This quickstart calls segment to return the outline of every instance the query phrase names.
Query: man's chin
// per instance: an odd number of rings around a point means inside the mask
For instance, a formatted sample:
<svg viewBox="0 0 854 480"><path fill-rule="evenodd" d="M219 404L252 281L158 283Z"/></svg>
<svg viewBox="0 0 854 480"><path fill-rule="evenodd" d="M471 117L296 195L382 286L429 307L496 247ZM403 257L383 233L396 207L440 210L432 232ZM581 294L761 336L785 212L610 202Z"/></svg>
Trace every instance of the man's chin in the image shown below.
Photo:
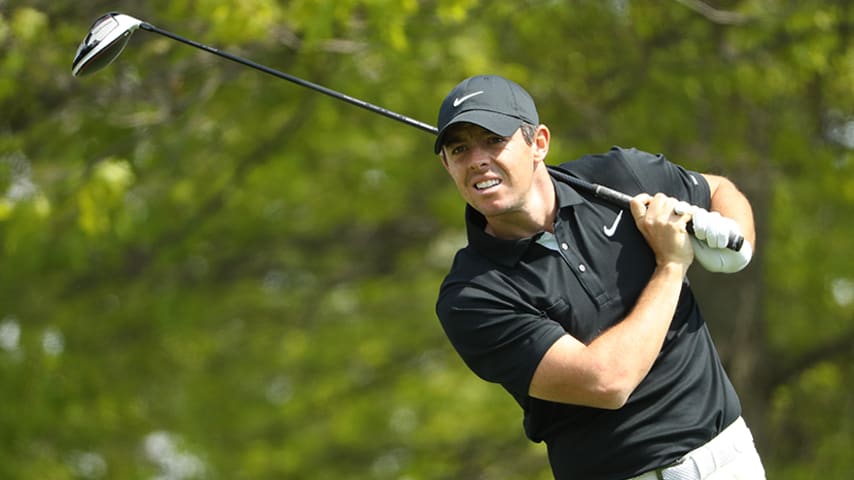
<svg viewBox="0 0 854 480"><path fill-rule="evenodd" d="M488 202L490 201L481 201L470 203L472 207L484 216L488 218L501 216L510 212L506 204L496 201Z"/></svg>

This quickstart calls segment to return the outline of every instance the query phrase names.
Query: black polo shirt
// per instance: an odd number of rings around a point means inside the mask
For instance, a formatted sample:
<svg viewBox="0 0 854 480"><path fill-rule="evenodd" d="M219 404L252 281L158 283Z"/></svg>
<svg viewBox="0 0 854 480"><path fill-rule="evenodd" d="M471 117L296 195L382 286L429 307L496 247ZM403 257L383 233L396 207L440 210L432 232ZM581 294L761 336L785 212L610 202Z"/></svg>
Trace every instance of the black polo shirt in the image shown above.
<svg viewBox="0 0 854 480"><path fill-rule="evenodd" d="M518 240L500 240L484 232L485 218L467 205L466 221L469 244L458 252L440 291L436 311L448 338L467 365L482 379L501 384L523 408L525 433L532 441L545 441L556 479L623 479L672 462L715 436L741 414L738 398L724 371L694 297L686 280L662 350L651 370L619 411L543 401L526 394L535 369L550 346L566 332L586 344L628 315L655 269L654 255L639 232L630 213L585 193L580 193L553 176L559 209L554 228L554 237L544 233ZM572 175L634 195L641 192L664 193L708 209L711 195L704 177L665 160L664 156L615 147L605 154L586 156L559 166Z"/></svg>

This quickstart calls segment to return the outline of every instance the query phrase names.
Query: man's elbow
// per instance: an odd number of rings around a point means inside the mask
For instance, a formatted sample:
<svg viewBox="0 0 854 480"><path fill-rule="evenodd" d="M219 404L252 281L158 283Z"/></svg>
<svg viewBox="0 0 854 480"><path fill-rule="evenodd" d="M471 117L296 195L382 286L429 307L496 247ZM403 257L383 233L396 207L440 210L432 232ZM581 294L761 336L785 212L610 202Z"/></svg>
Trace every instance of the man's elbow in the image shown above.
<svg viewBox="0 0 854 480"><path fill-rule="evenodd" d="M548 388L532 388L529 394L534 397L554 402L579 405L609 410L618 410L624 406L637 385L624 379L613 378L609 379L603 378L598 378L588 382L583 386L576 385L575 388L566 388L569 383L557 383Z"/></svg>
<svg viewBox="0 0 854 480"><path fill-rule="evenodd" d="M603 359L599 356L595 357L598 361L591 362L589 370L592 374L587 385L588 390L595 402L594 407L611 410L616 410L621 408L628 402L629 398L642 380L645 375L622 362L614 362L614 355L608 355Z"/></svg>
<svg viewBox="0 0 854 480"><path fill-rule="evenodd" d="M636 385L623 380L614 380L600 386L596 390L594 395L595 401L595 407L610 410L617 410L623 407L627 403L629 398L635 389Z"/></svg>
<svg viewBox="0 0 854 480"><path fill-rule="evenodd" d="M633 364L617 361L613 354L602 355L594 354L578 342L568 336L557 341L547 353L536 370L529 386L528 394L533 397L549 401L604 409L615 410L623 407L642 379L645 374L634 369Z"/></svg>

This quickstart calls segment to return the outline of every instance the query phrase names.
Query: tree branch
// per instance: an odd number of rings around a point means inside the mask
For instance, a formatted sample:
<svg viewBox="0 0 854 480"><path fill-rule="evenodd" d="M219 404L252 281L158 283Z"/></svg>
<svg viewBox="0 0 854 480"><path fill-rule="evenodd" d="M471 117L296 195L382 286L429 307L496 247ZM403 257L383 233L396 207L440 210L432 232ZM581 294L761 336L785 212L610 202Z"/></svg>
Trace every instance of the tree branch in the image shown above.
<svg viewBox="0 0 854 480"><path fill-rule="evenodd" d="M854 351L854 328L845 333L837 336L830 342L817 345L810 350L789 362L780 362L781 367L775 371L769 380L769 392L778 386L793 383L799 375L819 363L846 356L851 356Z"/></svg>
<svg viewBox="0 0 854 480"><path fill-rule="evenodd" d="M748 16L735 12L720 10L713 7L699 0L674 0L678 3L700 14L709 20L717 24L726 25L742 25L752 20Z"/></svg>

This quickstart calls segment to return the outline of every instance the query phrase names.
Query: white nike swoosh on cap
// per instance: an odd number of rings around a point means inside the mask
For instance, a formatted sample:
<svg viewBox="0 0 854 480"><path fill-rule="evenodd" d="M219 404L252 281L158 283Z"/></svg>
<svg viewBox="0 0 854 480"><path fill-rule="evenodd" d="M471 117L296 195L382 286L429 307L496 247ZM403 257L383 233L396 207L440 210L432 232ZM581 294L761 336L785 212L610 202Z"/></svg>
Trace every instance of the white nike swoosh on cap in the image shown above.
<svg viewBox="0 0 854 480"><path fill-rule="evenodd" d="M467 100L473 97L484 93L485 92L481 90L455 99L453 103L453 107L457 107Z"/></svg>

